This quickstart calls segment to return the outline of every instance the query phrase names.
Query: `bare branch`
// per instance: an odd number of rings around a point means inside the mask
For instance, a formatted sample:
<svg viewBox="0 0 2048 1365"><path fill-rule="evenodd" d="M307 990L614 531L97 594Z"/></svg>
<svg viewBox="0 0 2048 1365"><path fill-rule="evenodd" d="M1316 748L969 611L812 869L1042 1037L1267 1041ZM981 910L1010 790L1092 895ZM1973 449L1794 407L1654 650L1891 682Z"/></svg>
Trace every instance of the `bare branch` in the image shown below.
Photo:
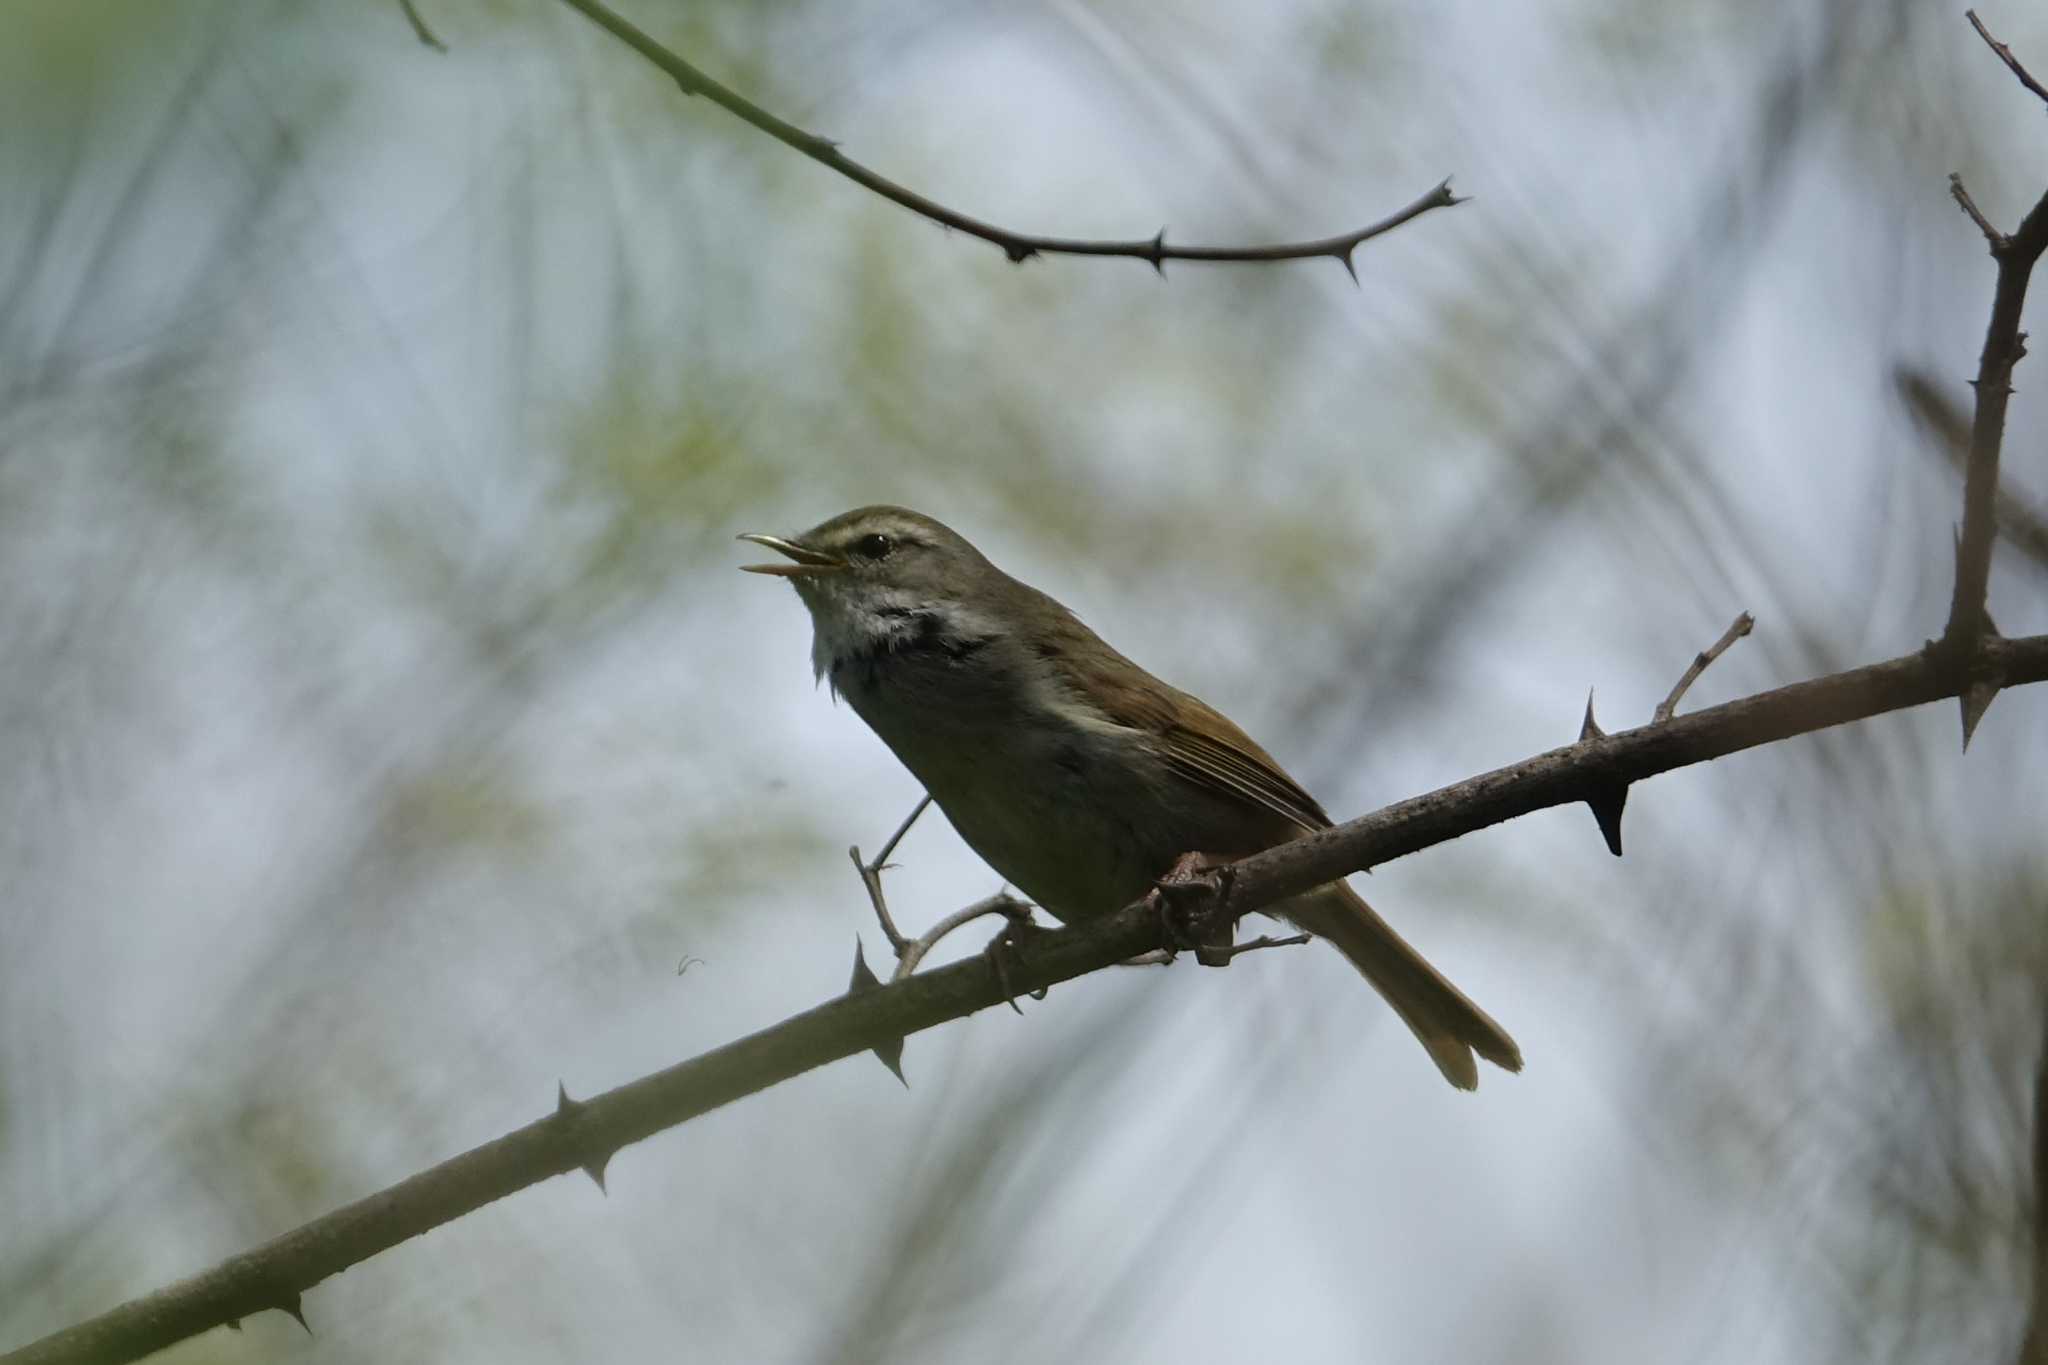
<svg viewBox="0 0 2048 1365"><path fill-rule="evenodd" d="M1683 696L1697 678L1722 654L1738 640L1751 632L1755 623L1752 613L1743 611L1714 645L1704 652L1699 653L1664 701L1657 706L1653 714L1653 723L1662 723L1670 720Z"/></svg>
<svg viewBox="0 0 2048 1365"><path fill-rule="evenodd" d="M1981 675L1976 660L1984 642L1997 634L1986 609L1990 561L1996 533L2000 457L2013 370L2026 351L2020 323L2031 270L2048 246L2048 193L2044 193L2013 234L2000 233L1969 197L1958 176L1951 175L1951 193L1986 236L1997 269L1993 303L1975 385L1975 405L1965 477L1963 523L1957 540L1954 589L1941 645L1958 672L1975 674L1959 690L1964 747L1998 690L1997 682ZM2002 44L1993 39L1973 11L1967 15L1975 29L2028 88L2040 93L2040 87Z"/></svg>
<svg viewBox="0 0 2048 1365"><path fill-rule="evenodd" d="M1408 205L1385 218L1349 232L1314 240L1257 246L1168 246L1163 228L1151 238L1124 240L1074 239L1013 232L939 204L843 155L835 142L792 125L724 86L597 0L564 0L669 76L686 95L701 95L792 149L918 215L998 246L1014 264L1042 255L1118 257L1144 260L1162 273L1167 261L1266 262L1331 257L1357 281L1352 258L1357 247L1431 210L1466 202L1451 193L1448 178Z"/></svg>
<svg viewBox="0 0 2048 1365"><path fill-rule="evenodd" d="M2025 335L2019 327L2031 270L2048 245L2048 192L2043 195L2012 235L2000 234L1978 213L1956 177L1952 177L1952 192L1989 235L1997 272L1992 310L1975 383L1975 407L1965 479L1963 521L1956 548L1955 581L1949 616L1941 642L1956 669L1972 670L1980 643L1996 634L1986 609L1990 561L1997 528L1997 499L2002 441L2014 368L2025 353ZM1980 676L1960 690L1964 747L1999 689Z"/></svg>
<svg viewBox="0 0 2048 1365"><path fill-rule="evenodd" d="M1999 497L1999 448L2005 439L2005 408L2013 390L2013 367L2029 351L2018 323L2036 261L2048 247L2048 194L2044 194L2013 233L2002 233L1979 211L1959 176L1950 176L1950 191L1988 241L2000 274L1991 297L1991 323L1985 327L1985 348L1976 363L1976 412L1970 423L1970 458L1962 486L1962 532L1956 541L1956 588L1948 606L1948 625L1941 639L1959 669L1971 669L1977 644L1997 633L1985 608L1985 594L1991 583L1991 545L1997 536ZM1976 679L1962 691L1962 740L1965 746L1998 688ZM2048 98L2036 80L1970 9L1970 24L2028 89Z"/></svg>
<svg viewBox="0 0 2048 1365"><path fill-rule="evenodd" d="M618 1149L829 1062L1004 1002L1005 988L989 958L979 956L866 991L848 993L769 1028L582 1102L559 1102L556 1112L182 1281L1 1357L0 1365L129 1361L212 1327L295 1302L300 1292L389 1247L554 1175L603 1165ZM1898 659L1789 686L1613 735L1594 736L1256 854L1234 864L1225 902L1212 912L1233 919L1317 886L1533 811L1582 800L1589 788L1643 778L1775 741L1958 695L1959 675L1937 646ZM1034 936L1009 955L1009 985L1033 992L1163 947L1162 916L1143 898L1098 920ZM2048 636L1981 641L1978 666L2007 687L2048 680Z"/></svg>
<svg viewBox="0 0 2048 1365"><path fill-rule="evenodd" d="M1993 306L1976 380L1975 408L1965 484L1964 513L1955 589L1947 631L1951 640L1963 640L1989 627L1983 616L1994 530L1999 461L2013 369L2026 350L2019 324L2032 268L2048 245L2048 194L2043 195L2012 235L1999 237L1992 246L1997 269Z"/></svg>
<svg viewBox="0 0 2048 1365"><path fill-rule="evenodd" d="M1327 882L1536 810L1586 799L1586 790L1606 784L1631 784L1662 772L1799 735L1957 695L1962 681L1936 646L1891 661L1788 686L1616 734L1593 737L1295 840L1236 863L1230 906L1238 915ZM2048 636L1985 640L1981 667L2003 687L2048 680Z"/></svg>
<svg viewBox="0 0 2048 1365"><path fill-rule="evenodd" d="M2008 46L1993 37L1973 9L1966 11L1966 16L1981 38L2020 81L2024 87L2042 99L2048 102L2048 88L2044 88L2015 57Z"/></svg>

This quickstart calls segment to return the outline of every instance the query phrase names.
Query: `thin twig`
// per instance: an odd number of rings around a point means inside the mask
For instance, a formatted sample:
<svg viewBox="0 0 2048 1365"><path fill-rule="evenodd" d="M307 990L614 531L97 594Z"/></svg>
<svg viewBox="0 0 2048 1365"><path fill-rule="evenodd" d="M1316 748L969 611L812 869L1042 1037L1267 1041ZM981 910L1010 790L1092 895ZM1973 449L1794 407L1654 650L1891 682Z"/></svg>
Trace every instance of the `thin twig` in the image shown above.
<svg viewBox="0 0 2048 1365"><path fill-rule="evenodd" d="M1951 172L1950 177L1950 191L1952 196L1980 230L1995 253L2007 244L2006 235L1996 228L1980 210L1966 189L1959 173Z"/></svg>
<svg viewBox="0 0 2048 1365"><path fill-rule="evenodd" d="M1652 723L1664 723L1671 719L1684 694L1703 672L1739 639L1751 633L1755 623L1752 613L1744 610L1733 622L1718 640L1707 650L1696 655L1692 663L1662 703L1655 708Z"/></svg>
<svg viewBox="0 0 2048 1365"><path fill-rule="evenodd" d="M1201 965L1215 967L1225 966L1232 958L1249 952L1270 948L1304 945L1313 941L1313 934L1299 933L1283 937L1266 936L1218 947L1203 947L1196 951ZM1164 947L1136 955L1119 965L1135 967L1164 966L1174 962L1182 950L1174 947Z"/></svg>
<svg viewBox="0 0 2048 1365"><path fill-rule="evenodd" d="M2048 102L2048 88L2044 88L2015 57L2008 46L1993 37L1973 9L1966 11L1966 16L1981 38L2020 81L2024 87L2043 100Z"/></svg>
<svg viewBox="0 0 2048 1365"><path fill-rule="evenodd" d="M974 920L992 915L1002 915L1012 920L1029 917L1030 906L1004 892L998 892L944 917L922 935L906 944L891 981L902 981L910 975L941 939Z"/></svg>
<svg viewBox="0 0 2048 1365"><path fill-rule="evenodd" d="M898 931L888 910L881 882L881 874L887 865L887 860L915 822L932 802L930 795L926 793L885 843L872 862L864 862L858 845L850 846L848 852L866 889L883 931L895 954L900 960L910 940Z"/></svg>
<svg viewBox="0 0 2048 1365"><path fill-rule="evenodd" d="M1242 954L1266 949L1302 945L1312 942L1312 936L1305 932L1292 935L1277 937L1265 935L1246 941L1233 943L1226 947L1205 949L1204 965L1218 966Z"/></svg>
<svg viewBox="0 0 2048 1365"><path fill-rule="evenodd" d="M445 54L449 50L428 25L412 0L398 0L402 11L409 22L419 42L437 52Z"/></svg>
<svg viewBox="0 0 2048 1365"><path fill-rule="evenodd" d="M1352 231L1314 240L1258 246L1184 247L1167 245L1163 228L1151 238L1124 240L1072 239L1014 232L937 203L843 155L835 142L792 125L724 86L597 0L564 0L667 74L686 95L700 95L792 149L922 217L996 245L1015 264L1040 255L1123 257L1145 260L1162 273L1166 261L1267 262L1327 257L1339 261L1356 282L1353 254L1358 245L1386 233L1431 210L1465 202L1451 192L1448 178L1407 206L1378 221Z"/></svg>
<svg viewBox="0 0 2048 1365"><path fill-rule="evenodd" d="M234 1319L296 1304L301 1291L392 1246L556 1174L595 1168L623 1147L827 1063L1002 1003L1004 989L990 960L978 956L865 992L847 993L773 1026L551 1114L169 1286L0 1357L0 1365L129 1361ZM1402 802L1238 861L1224 914L1235 918L1331 881L1531 812L1577 801L1591 783L1628 782L1798 735L1958 695L1959 676L1935 648L1793 685L1616 734L1588 739ZM1163 925L1154 905L1142 900L1083 925L1048 931L1015 947L1007 971L1015 988L1036 991L1123 962L1162 945ZM2048 681L2048 636L1983 641L1984 663L2007 687Z"/></svg>

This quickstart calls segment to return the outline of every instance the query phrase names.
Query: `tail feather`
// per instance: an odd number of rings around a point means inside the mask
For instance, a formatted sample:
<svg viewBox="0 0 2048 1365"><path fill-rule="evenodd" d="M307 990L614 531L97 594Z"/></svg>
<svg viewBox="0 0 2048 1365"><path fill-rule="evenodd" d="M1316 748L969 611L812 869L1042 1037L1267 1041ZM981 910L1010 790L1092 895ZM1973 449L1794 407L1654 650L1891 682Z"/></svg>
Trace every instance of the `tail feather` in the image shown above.
<svg viewBox="0 0 2048 1365"><path fill-rule="evenodd" d="M1422 1043L1446 1079L1458 1089L1475 1090L1479 1078L1474 1053L1508 1071L1518 1072L1522 1065L1520 1050L1503 1028L1447 980L1344 883L1334 883L1275 908L1278 912L1307 932L1330 940L1372 983Z"/></svg>

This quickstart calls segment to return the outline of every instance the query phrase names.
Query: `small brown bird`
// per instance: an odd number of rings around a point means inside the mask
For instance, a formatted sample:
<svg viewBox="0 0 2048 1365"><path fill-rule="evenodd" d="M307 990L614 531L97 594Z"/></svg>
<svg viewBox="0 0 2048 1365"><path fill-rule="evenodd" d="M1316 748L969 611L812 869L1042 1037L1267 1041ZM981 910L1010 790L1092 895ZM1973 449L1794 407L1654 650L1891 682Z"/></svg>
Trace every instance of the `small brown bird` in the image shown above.
<svg viewBox="0 0 2048 1365"><path fill-rule="evenodd" d="M1238 859L1332 823L1319 804L1233 723L1197 698L1164 684L1111 648L1057 601L1001 572L960 535L933 519L899 507L871 506L849 511L793 538L751 533L739 537L778 551L788 561L744 567L789 579L813 617L813 665L917 777L969 846L1026 895L1064 922L1105 914L1145 895L1187 853ZM1270 911L1335 944L1391 1004L1453 1086L1472 1090L1478 1080L1474 1053L1512 1072L1521 1069L1520 1051L1506 1032L1441 975L1342 881L1273 906Z"/></svg>

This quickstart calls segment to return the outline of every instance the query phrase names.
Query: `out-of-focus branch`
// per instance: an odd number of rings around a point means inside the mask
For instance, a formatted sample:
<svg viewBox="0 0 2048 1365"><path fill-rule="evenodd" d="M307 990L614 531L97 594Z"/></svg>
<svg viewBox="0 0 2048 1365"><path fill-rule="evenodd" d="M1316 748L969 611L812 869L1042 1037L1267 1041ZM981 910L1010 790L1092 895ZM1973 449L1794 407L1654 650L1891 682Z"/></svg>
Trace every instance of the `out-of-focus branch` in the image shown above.
<svg viewBox="0 0 2048 1365"><path fill-rule="evenodd" d="M399 0L400 8L420 43L437 52L445 54L448 50L446 46L426 22L413 0Z"/></svg>
<svg viewBox="0 0 2048 1365"><path fill-rule="evenodd" d="M579 1169L599 1173L619 1148L821 1065L1004 1002L1012 990L1037 991L1164 946L1162 916L1142 899L1089 924L1034 935L1009 951L1003 973L985 955L839 997L791 1019L581 1103L561 1095L556 1112L180 1282L1 1357L0 1365L127 1361L265 1309L297 1310L302 1291L370 1256L551 1176ZM1594 736L1246 858L1195 917L1195 925L1232 920L1327 882L1539 809L1584 800L1586 793L1817 730L1954 696L1963 679L1936 645L1890 661L1805 682L1612 735ZM2048 636L1983 640L1976 665L2004 687L2048 680Z"/></svg>
<svg viewBox="0 0 2048 1365"><path fill-rule="evenodd" d="M2033 1212L2032 1227L2033 1287L2027 1328L2018 1360L2020 1365L2048 1365L2048 1015L2044 1015L2042 1044L2035 1080L2033 1148Z"/></svg>
<svg viewBox="0 0 2048 1365"><path fill-rule="evenodd" d="M1355 230L1320 239L1258 246L1168 246L1163 228L1151 238L1123 240L1062 238L1015 232L948 208L843 155L834 141L797 128L726 87L597 0L564 0L670 77L686 95L700 95L792 149L918 215L998 246L1013 263L1051 254L1132 258L1146 261L1162 273L1166 262L1256 263L1328 257L1339 261L1356 282L1353 254L1358 246L1434 209L1465 202L1451 192L1448 178L1394 214Z"/></svg>
<svg viewBox="0 0 2048 1365"><path fill-rule="evenodd" d="M1903 365L1894 370L1894 384L1917 423L1930 438L1927 446L1943 457L1959 476L1967 473L1971 429L1970 418L1926 372ZM2006 542L2041 567L2048 568L2048 515L2021 497L2001 480L1994 506L1998 533Z"/></svg>

